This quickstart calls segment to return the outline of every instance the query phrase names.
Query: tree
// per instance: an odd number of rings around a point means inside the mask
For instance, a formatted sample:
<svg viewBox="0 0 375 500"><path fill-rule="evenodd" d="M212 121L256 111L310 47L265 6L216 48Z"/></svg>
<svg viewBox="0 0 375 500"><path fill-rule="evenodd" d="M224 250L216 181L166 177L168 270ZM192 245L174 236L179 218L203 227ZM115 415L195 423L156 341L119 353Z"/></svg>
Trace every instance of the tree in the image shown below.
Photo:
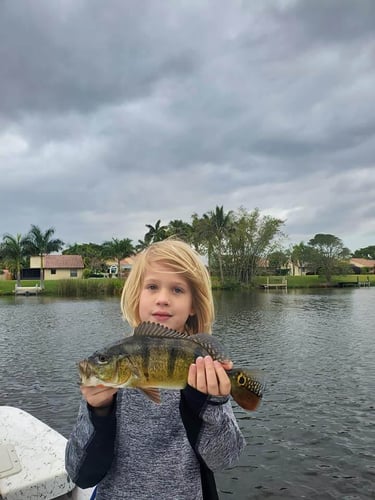
<svg viewBox="0 0 375 500"><path fill-rule="evenodd" d="M262 217L258 208L250 212L241 207L237 212L231 211L224 213L223 207L218 207L200 217L194 213L192 217L192 243L197 251L207 254L210 270L219 272L222 282L227 279L248 284L256 274L258 269L269 253L278 248L275 238L282 234L280 229L284 221L267 216Z"/></svg>
<svg viewBox="0 0 375 500"><path fill-rule="evenodd" d="M215 211L211 211L203 216L207 218L208 231L207 236L210 241L211 248L211 252L218 262L221 282L223 285L224 281L223 258L226 238L227 238L233 228L232 223L232 211L225 213L223 207L216 206Z"/></svg>
<svg viewBox="0 0 375 500"><path fill-rule="evenodd" d="M61 250L64 244L62 240L52 238L56 230L52 227L43 232L38 226L32 225L30 230L25 239L25 249L29 256L38 255L40 258L40 284L41 288L44 288L44 256L45 256L53 252Z"/></svg>
<svg viewBox="0 0 375 500"><path fill-rule="evenodd" d="M20 234L13 236L9 234L5 234L3 237L3 242L1 246L1 257L6 263L8 269L16 275L17 285L20 286L21 284L21 270L23 266L26 254L25 249L25 238Z"/></svg>
<svg viewBox="0 0 375 500"><path fill-rule="evenodd" d="M319 261L316 255L316 250L310 246L306 245L304 242L300 242L300 243L293 246L291 250L291 254L290 258L292 263L293 275L295 275L295 269L296 267L305 272L308 270L312 272L316 273L319 266Z"/></svg>
<svg viewBox="0 0 375 500"><path fill-rule="evenodd" d="M271 273L277 275L285 274L289 272L288 265L290 261L290 256L288 252L284 250L279 249L273 251L268 254L268 267Z"/></svg>
<svg viewBox="0 0 375 500"><path fill-rule="evenodd" d="M353 253L353 257L356 258L362 258L366 259L375 260L375 245L365 247L357 250Z"/></svg>
<svg viewBox="0 0 375 500"><path fill-rule="evenodd" d="M114 238L111 239L113 240L104 242L102 247L103 249L103 254L102 254L104 258L111 258L117 261L118 275L120 278L121 272L121 260L132 255L134 252L134 248L131 240L127 238L121 240Z"/></svg>
<svg viewBox="0 0 375 500"><path fill-rule="evenodd" d="M103 271L107 268L103 257L103 249L102 245L91 243L87 243L79 244L75 243L67 248L62 252L65 255L80 255L83 260L85 268L90 272L97 272Z"/></svg>
<svg viewBox="0 0 375 500"><path fill-rule="evenodd" d="M283 220L267 216L261 216L259 208L255 208L251 213L242 207L233 216L233 229L230 233L228 239L228 261L227 265L230 270L232 278L243 283L250 283L259 270L265 264L268 254L277 249L278 245L275 238L282 235L280 227L284 224Z"/></svg>
<svg viewBox="0 0 375 500"><path fill-rule="evenodd" d="M190 244L192 237L192 226L188 223L181 220L171 220L167 226L166 233L167 237L176 237Z"/></svg>
<svg viewBox="0 0 375 500"><path fill-rule="evenodd" d="M192 230L191 237L191 243L195 250L199 253L203 254L207 254L209 264L211 261L211 251L210 228L210 223L209 218L207 214L204 214L201 218L196 212L192 216L192 221L191 226Z"/></svg>
<svg viewBox="0 0 375 500"><path fill-rule="evenodd" d="M315 253L316 262L319 263L320 269L320 273L326 277L328 283L330 283L332 276L342 261L342 260L350 258L350 250L344 246L341 239L331 234L316 234L307 244L314 249Z"/></svg>
<svg viewBox="0 0 375 500"><path fill-rule="evenodd" d="M150 230L145 234L144 239L144 241L147 246L151 244L156 242L161 241L167 238L167 226L163 226L161 225L161 221L160 219L156 222L155 227L149 224L146 224L146 227Z"/></svg>

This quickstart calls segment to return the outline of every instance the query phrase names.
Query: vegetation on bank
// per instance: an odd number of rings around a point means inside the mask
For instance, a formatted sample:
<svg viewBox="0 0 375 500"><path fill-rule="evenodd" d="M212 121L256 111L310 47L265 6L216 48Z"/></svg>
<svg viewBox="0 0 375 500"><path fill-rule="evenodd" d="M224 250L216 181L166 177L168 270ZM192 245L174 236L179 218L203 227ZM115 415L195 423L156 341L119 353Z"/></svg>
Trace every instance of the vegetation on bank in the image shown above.
<svg viewBox="0 0 375 500"><path fill-rule="evenodd" d="M172 237L184 240L207 259L208 268L220 281L219 288L231 288L238 282L244 287L251 287L257 284L258 275L266 273L270 275L307 273L322 276L329 284L335 275L344 275L354 271L350 261L351 253L337 236L328 234L317 234L306 243L302 242L287 249L283 248L283 242L287 236L282 230L285 221L269 216L262 216L259 209L249 211L243 207L235 211L225 212L223 206L216 206L214 210L208 211L201 216L193 213L190 223L180 220L171 220L168 225L162 225L159 219L154 226L146 224L148 230L143 239L134 244L129 238L119 239L115 238L102 244L88 243L76 243L63 250L62 254L80 255L84 262L84 277L99 275L108 272L108 260L116 261L121 275L120 262L126 258L156 242ZM44 270L44 256L62 249L65 244L59 239L54 238L54 227L44 231L33 224L26 236L5 234L0 245L0 268L7 268L17 280L21 280L23 270L28 268L30 256L40 255L40 281L43 286ZM354 256L375 259L375 245L355 251ZM91 288L84 284L82 289L90 293Z"/></svg>
<svg viewBox="0 0 375 500"><path fill-rule="evenodd" d="M93 279L73 279L44 281L43 296L67 297L99 297L120 296L123 286L124 280L115 278L95 278ZM361 283L370 281L370 286L375 286L375 275L356 275L350 274L333 276L329 286L324 277L316 275L300 276L292 276L284 277L287 281L288 289L307 288L324 288L337 286L341 282L356 284L358 278ZM267 276L256 276L253 286L245 286L233 281L225 281L223 285L219 277L214 276L212 279L212 285L213 289L225 289L229 290L238 289L245 289L249 290L256 289L267 282ZM9 296L14 295L16 280L0 280L0 296ZM40 283L38 280L25 280L20 282L22 286L33 286ZM268 276L270 283L280 283L283 278L279 276Z"/></svg>
<svg viewBox="0 0 375 500"><path fill-rule="evenodd" d="M48 280L44 282L44 288L41 293L45 296L66 297L92 297L119 296L122 291L124 281L116 278L109 279L104 278L100 279L76 279L54 280ZM13 295L17 283L16 280L9 280L5 281L0 281L0 296ZM39 284L39 280L21 280L21 286L32 287Z"/></svg>
<svg viewBox="0 0 375 500"><path fill-rule="evenodd" d="M350 250L345 248L340 238L329 234L317 234L306 244L302 242L287 250L282 248L281 242L285 236L281 230L285 221L269 216L262 216L258 208L250 212L243 207L236 211L225 212L223 206L199 216L193 213L191 224L178 220L171 221L166 227L158 220L154 226L146 224L148 231L136 246L128 237L120 240L115 238L100 245L91 243L75 244L64 250L64 254L79 254L84 260L84 279L55 280L44 282L44 256L62 249L64 244L60 239L54 238L54 227L44 231L33 224L26 236L5 234L0 245L0 269L5 268L11 272L19 285L33 286L37 281L21 282L22 270L27 268L29 257L37 254L40 258L40 284L43 289L43 294L48 296L89 297L120 296L124 280L113 278L88 278L105 273L108 260L115 260L121 277L120 261L156 242L173 236L185 241L207 259L208 268L213 276L213 288L222 290L239 289L249 290L259 288L268 278L271 284L283 280L282 275L287 275L288 288L333 287L339 282L356 282L357 278L350 263ZM0 281L0 295L13 295L16 282ZM374 258L375 246L362 249L363 255ZM365 281L367 276L363 274L358 279ZM296 276L301 271L309 275ZM369 275L373 283L375 275Z"/></svg>

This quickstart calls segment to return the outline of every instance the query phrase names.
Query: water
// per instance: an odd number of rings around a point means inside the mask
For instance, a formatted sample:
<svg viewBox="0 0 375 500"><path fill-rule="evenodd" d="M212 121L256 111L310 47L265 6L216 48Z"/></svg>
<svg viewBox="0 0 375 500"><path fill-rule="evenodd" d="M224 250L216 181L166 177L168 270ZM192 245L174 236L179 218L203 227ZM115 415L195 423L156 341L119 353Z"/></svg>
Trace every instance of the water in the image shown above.
<svg viewBox="0 0 375 500"><path fill-rule="evenodd" d="M245 412L234 404L235 413L248 444L237 466L216 476L221 499L324 499L363 500L375 498L375 334L375 288L346 290L233 293L225 292L216 294L217 319L214 331L228 347L237 365L258 367L265 370L268 384L263 404L256 412ZM80 398L75 362L103 345L131 331L121 318L118 299L100 300L69 300L40 297L13 297L0 299L0 404L14 405L22 408L68 436L75 419Z"/></svg>

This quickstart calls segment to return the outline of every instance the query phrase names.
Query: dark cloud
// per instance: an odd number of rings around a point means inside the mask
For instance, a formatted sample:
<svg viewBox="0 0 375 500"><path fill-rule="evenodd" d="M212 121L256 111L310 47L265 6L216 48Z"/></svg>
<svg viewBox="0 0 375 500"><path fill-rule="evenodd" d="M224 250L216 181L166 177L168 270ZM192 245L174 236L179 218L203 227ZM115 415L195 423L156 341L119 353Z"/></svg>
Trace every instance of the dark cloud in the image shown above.
<svg viewBox="0 0 375 500"><path fill-rule="evenodd" d="M103 241L113 236L143 238L146 224L179 218L189 221L194 212L201 214L219 205L234 210L242 206L286 219L285 231L292 241L308 240L317 232L337 233L351 249L372 244L375 236L373 201L375 197L375 120L373 111L375 94L375 35L373 31L375 7L373 0L299 0L256 0L240 3L221 0L188 0L173 4L159 0L124 1L120 0L67 0L63 2L0 0L0 211L9 214L0 225L0 234L27 231L30 225L53 226L64 241Z"/></svg>
<svg viewBox="0 0 375 500"><path fill-rule="evenodd" d="M294 7L287 14L288 18L294 17L300 25L300 31L303 35L305 39L324 45L328 43L351 43L355 41L362 41L373 37L375 18L375 3L371 0L358 0L355 4L350 0L317 0L313 2L307 0L303 0L295 3Z"/></svg>

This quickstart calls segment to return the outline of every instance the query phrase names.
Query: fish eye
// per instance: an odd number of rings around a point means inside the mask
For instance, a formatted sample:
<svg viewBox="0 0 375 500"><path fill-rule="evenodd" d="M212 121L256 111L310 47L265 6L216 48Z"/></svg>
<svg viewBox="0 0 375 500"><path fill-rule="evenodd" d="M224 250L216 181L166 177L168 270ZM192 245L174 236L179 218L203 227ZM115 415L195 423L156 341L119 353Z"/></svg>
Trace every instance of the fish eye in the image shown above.
<svg viewBox="0 0 375 500"><path fill-rule="evenodd" d="M104 364L108 363L108 359L104 354L100 354L97 356L97 360L99 364Z"/></svg>
<svg viewBox="0 0 375 500"><path fill-rule="evenodd" d="M244 386L246 383L246 379L245 377L242 373L238 375L237 380L238 384L242 386Z"/></svg>

